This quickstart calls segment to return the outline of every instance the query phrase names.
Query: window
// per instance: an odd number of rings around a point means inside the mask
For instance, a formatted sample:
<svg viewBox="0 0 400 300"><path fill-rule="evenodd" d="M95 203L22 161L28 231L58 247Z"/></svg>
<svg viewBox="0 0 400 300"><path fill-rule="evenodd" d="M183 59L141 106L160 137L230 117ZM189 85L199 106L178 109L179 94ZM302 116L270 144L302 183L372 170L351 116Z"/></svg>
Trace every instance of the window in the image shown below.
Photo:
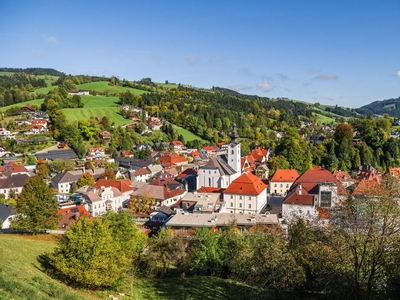
<svg viewBox="0 0 400 300"><path fill-rule="evenodd" d="M239 203L239 208L242 208L242 203Z"/></svg>
<svg viewBox="0 0 400 300"><path fill-rule="evenodd" d="M231 152L232 156L234 154L234 150L232 150Z"/></svg>
<svg viewBox="0 0 400 300"><path fill-rule="evenodd" d="M233 195L230 195L230 199L233 199Z"/></svg>
<svg viewBox="0 0 400 300"><path fill-rule="evenodd" d="M251 204L250 205L249 203L248 208L251 209Z"/></svg>
<svg viewBox="0 0 400 300"><path fill-rule="evenodd" d="M232 203L231 201L230 206L233 207L233 202Z"/></svg>
<svg viewBox="0 0 400 300"><path fill-rule="evenodd" d="M207 185L211 186L211 178L209 178L209 184Z"/></svg>
<svg viewBox="0 0 400 300"><path fill-rule="evenodd" d="M249 197L249 201L251 201L251 197Z"/></svg>
<svg viewBox="0 0 400 300"><path fill-rule="evenodd" d="M289 184L286 184L286 188L289 188Z"/></svg>
<svg viewBox="0 0 400 300"><path fill-rule="evenodd" d="M274 187L277 187L277 184L275 182Z"/></svg>
<svg viewBox="0 0 400 300"><path fill-rule="evenodd" d="M240 196L239 199L242 200L242 196Z"/></svg>
<svg viewBox="0 0 400 300"><path fill-rule="evenodd" d="M281 189L283 186L283 184L280 184Z"/></svg>
<svg viewBox="0 0 400 300"><path fill-rule="evenodd" d="M323 207L331 207L332 193L329 191L321 191L320 206Z"/></svg>
<svg viewBox="0 0 400 300"><path fill-rule="evenodd" d="M216 172L218 171L214 171L214 174L218 173Z"/></svg>

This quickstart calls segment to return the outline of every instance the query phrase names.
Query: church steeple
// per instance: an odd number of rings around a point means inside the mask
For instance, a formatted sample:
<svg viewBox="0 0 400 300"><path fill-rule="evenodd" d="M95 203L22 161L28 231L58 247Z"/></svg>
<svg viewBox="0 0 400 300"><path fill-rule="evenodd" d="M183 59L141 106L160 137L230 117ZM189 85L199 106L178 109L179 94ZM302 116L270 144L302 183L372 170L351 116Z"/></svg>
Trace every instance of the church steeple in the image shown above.
<svg viewBox="0 0 400 300"><path fill-rule="evenodd" d="M238 140L239 136L236 130L236 125L237 124L233 123L232 128L232 130L230 134L231 142L232 143L238 143Z"/></svg>
<svg viewBox="0 0 400 300"><path fill-rule="evenodd" d="M238 140L239 136L236 130L236 124L234 123L233 122L231 134L229 135L231 139L228 150L228 164L232 167L235 172L240 172L241 170L241 156L240 143Z"/></svg>

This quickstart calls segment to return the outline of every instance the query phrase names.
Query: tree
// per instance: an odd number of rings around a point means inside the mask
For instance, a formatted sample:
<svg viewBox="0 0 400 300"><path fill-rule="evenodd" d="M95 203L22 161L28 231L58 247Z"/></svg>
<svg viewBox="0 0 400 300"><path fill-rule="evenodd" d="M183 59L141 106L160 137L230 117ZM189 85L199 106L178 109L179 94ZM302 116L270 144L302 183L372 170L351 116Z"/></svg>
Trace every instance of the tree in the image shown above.
<svg viewBox="0 0 400 300"><path fill-rule="evenodd" d="M115 180L116 178L116 176L113 170L114 169L107 169L100 175L100 179L104 179Z"/></svg>
<svg viewBox="0 0 400 300"><path fill-rule="evenodd" d="M58 204L55 197L55 193L46 183L41 177L36 175L36 176L31 177L27 180L23 189L17 200L16 211L16 215L15 224L13 220L12 226L16 228L27 229L36 231L40 229L52 229L56 228L59 220L59 216L57 212L58 208Z"/></svg>
<svg viewBox="0 0 400 300"><path fill-rule="evenodd" d="M363 299L379 297L386 298L385 289L391 276L390 269L393 264L393 254L399 246L399 238L398 217L400 213L398 202L400 198L400 188L398 179L386 175L380 184L371 183L366 187L364 195L355 197L350 197L340 206L331 211L332 223L330 229L329 245L333 251L338 253L346 269L342 272L345 277L344 281L349 283L349 287L355 299Z"/></svg>
<svg viewBox="0 0 400 300"><path fill-rule="evenodd" d="M129 202L128 207L132 212L132 213L136 214L140 213L147 214L151 213L154 209L152 208L155 204L155 199L147 195L132 195Z"/></svg>
<svg viewBox="0 0 400 300"><path fill-rule="evenodd" d="M94 179L92 175L88 172L85 172L77 182L76 186L77 186L78 189L86 185L90 186L95 184Z"/></svg>
<svg viewBox="0 0 400 300"><path fill-rule="evenodd" d="M83 217L71 225L61 237L54 251L48 255L50 263L58 273L60 277L72 283L91 288L115 287L130 269L138 254L143 250L145 239L144 235L138 231L130 218L128 214L116 214L115 212L102 218L96 218L93 220Z"/></svg>
<svg viewBox="0 0 400 300"><path fill-rule="evenodd" d="M49 177L50 171L49 167L47 165L45 160L42 159L38 161L36 168L36 174L42 178L45 179Z"/></svg>

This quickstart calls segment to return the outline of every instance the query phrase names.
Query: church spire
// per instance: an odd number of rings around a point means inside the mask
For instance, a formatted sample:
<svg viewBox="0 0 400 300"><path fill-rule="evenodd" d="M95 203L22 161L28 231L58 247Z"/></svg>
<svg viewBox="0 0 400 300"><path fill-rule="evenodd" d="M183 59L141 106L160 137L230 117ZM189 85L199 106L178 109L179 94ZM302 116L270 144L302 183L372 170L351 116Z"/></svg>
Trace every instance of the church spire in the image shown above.
<svg viewBox="0 0 400 300"><path fill-rule="evenodd" d="M231 142L232 143L238 143L238 140L239 136L236 130L236 125L237 124L233 123L232 128L232 130L230 134Z"/></svg>

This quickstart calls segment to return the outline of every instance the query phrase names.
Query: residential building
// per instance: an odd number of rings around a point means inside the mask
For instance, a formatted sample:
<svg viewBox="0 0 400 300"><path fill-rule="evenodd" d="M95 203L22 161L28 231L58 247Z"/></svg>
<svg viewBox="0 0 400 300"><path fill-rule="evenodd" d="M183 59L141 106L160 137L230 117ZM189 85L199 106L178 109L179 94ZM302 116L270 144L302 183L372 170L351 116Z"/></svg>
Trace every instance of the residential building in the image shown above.
<svg viewBox="0 0 400 300"><path fill-rule="evenodd" d="M276 171L270 180L269 187L270 191L270 194L284 196L286 195L292 185L300 175L298 174L297 170L293 169L277 169Z"/></svg>
<svg viewBox="0 0 400 300"><path fill-rule="evenodd" d="M95 180L98 179L99 176L104 173L105 169L103 168L98 168L94 169L90 169L83 171L84 170L64 171L62 172L53 177L51 180L50 186L58 190L58 192L62 194L71 193L76 183L82 176L85 172L86 172L93 176Z"/></svg>
<svg viewBox="0 0 400 300"><path fill-rule="evenodd" d="M295 216L300 217L306 220L313 220L320 217L320 213L325 209L337 205L340 201L346 197L347 193L341 182L336 179L328 170L319 167L315 167L311 170L308 170L295 181L284 199L282 206L282 217L289 220Z"/></svg>
<svg viewBox="0 0 400 300"><path fill-rule="evenodd" d="M147 182L150 178L151 172L146 168L139 168L141 169L132 170L130 173L130 177L132 181Z"/></svg>
<svg viewBox="0 0 400 300"><path fill-rule="evenodd" d="M111 210L118 211L122 209L123 203L125 199L120 191L116 187L110 186L107 187L103 186L99 188L88 186L84 186L76 191L77 194L84 199L84 206L91 216L95 217L100 216Z"/></svg>
<svg viewBox="0 0 400 300"><path fill-rule="evenodd" d="M224 202L221 208L221 212L237 213L250 214L255 214L260 212L262 208L266 205L267 201L267 185L263 183L261 179L251 173L246 172L236 179L224 190L223 195Z"/></svg>
<svg viewBox="0 0 400 300"><path fill-rule="evenodd" d="M181 208L186 211L203 214L210 214L215 212L219 208L220 204L220 195L216 193L205 193L193 192L191 193L186 193L181 202Z"/></svg>
<svg viewBox="0 0 400 300"><path fill-rule="evenodd" d="M0 179L0 193L5 195L5 199L12 197L18 196L22 191L23 187L24 187L27 180L30 176L25 173L21 173L23 174L17 174L9 176L8 177L4 179Z"/></svg>

